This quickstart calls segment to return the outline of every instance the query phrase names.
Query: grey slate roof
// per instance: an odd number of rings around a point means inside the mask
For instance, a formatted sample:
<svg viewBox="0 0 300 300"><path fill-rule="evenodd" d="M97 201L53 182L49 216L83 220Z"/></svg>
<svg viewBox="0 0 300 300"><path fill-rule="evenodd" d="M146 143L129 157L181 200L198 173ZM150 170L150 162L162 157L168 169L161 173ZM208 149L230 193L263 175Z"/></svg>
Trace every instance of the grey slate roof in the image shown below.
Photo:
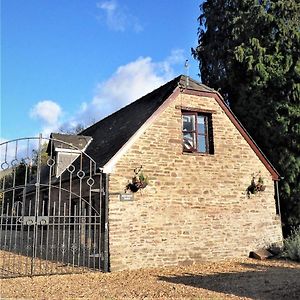
<svg viewBox="0 0 300 300"><path fill-rule="evenodd" d="M79 135L89 136L93 138L93 140L85 152L92 157L97 163L99 167L103 167L118 151L142 125L164 102L178 86L185 87L186 85L186 76L180 75L169 82L151 92L114 113L96 123L82 131ZM212 89L189 78L189 84L188 88L199 91L210 92L217 92Z"/></svg>

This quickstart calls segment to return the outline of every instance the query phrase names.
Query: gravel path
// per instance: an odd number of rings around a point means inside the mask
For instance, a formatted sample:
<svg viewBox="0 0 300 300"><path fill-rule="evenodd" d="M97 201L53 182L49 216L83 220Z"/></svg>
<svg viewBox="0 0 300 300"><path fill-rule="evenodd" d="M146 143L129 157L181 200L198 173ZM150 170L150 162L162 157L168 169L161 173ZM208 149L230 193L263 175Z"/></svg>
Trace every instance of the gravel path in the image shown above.
<svg viewBox="0 0 300 300"><path fill-rule="evenodd" d="M110 273L91 273L67 275L59 275L5 279L1 279L1 299L108 299L217 299L296 299L300 299L300 264L277 260L258 261L251 259L244 259L217 263L205 263L182 267L172 267Z"/></svg>

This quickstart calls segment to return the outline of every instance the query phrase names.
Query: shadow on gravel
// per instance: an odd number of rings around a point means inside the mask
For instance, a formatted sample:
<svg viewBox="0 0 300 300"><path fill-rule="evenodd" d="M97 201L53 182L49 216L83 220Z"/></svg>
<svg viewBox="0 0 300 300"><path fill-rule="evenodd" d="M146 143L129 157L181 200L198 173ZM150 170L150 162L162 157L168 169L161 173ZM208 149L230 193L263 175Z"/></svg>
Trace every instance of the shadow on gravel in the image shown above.
<svg viewBox="0 0 300 300"><path fill-rule="evenodd" d="M250 269L242 272L220 273L211 274L207 275L203 274L196 274L186 273L185 275L177 276L158 276L159 280L176 284L180 284L209 290L226 294L230 294L242 297L248 297L254 299L268 300L279 299L300 300L300 269L296 269L280 267L274 267L252 264L241 264L241 266Z"/></svg>

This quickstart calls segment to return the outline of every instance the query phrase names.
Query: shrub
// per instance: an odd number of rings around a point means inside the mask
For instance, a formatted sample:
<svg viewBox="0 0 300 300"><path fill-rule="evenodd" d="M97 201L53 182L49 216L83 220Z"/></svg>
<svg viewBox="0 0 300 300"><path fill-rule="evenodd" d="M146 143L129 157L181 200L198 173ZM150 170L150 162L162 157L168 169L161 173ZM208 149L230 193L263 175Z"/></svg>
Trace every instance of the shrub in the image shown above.
<svg viewBox="0 0 300 300"><path fill-rule="evenodd" d="M294 229L289 237L284 240L284 245L283 250L281 256L295 261L299 261L300 263L300 227L299 227L295 229Z"/></svg>

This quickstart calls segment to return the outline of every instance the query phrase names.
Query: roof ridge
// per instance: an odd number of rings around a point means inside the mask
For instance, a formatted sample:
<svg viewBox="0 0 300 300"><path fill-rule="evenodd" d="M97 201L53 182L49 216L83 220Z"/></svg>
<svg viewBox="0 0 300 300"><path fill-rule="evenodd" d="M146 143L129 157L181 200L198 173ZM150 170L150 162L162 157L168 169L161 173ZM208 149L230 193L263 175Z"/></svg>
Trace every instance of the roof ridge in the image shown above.
<svg viewBox="0 0 300 300"><path fill-rule="evenodd" d="M189 76L185 75L181 74L183 75L180 75L180 82L187 81L187 77L189 80L189 85L185 86L186 89L193 89L200 90L195 87L196 86L197 86L203 90L214 93L218 93L218 91L208 86L201 82L196 80ZM194 89L193 87L194 84Z"/></svg>

